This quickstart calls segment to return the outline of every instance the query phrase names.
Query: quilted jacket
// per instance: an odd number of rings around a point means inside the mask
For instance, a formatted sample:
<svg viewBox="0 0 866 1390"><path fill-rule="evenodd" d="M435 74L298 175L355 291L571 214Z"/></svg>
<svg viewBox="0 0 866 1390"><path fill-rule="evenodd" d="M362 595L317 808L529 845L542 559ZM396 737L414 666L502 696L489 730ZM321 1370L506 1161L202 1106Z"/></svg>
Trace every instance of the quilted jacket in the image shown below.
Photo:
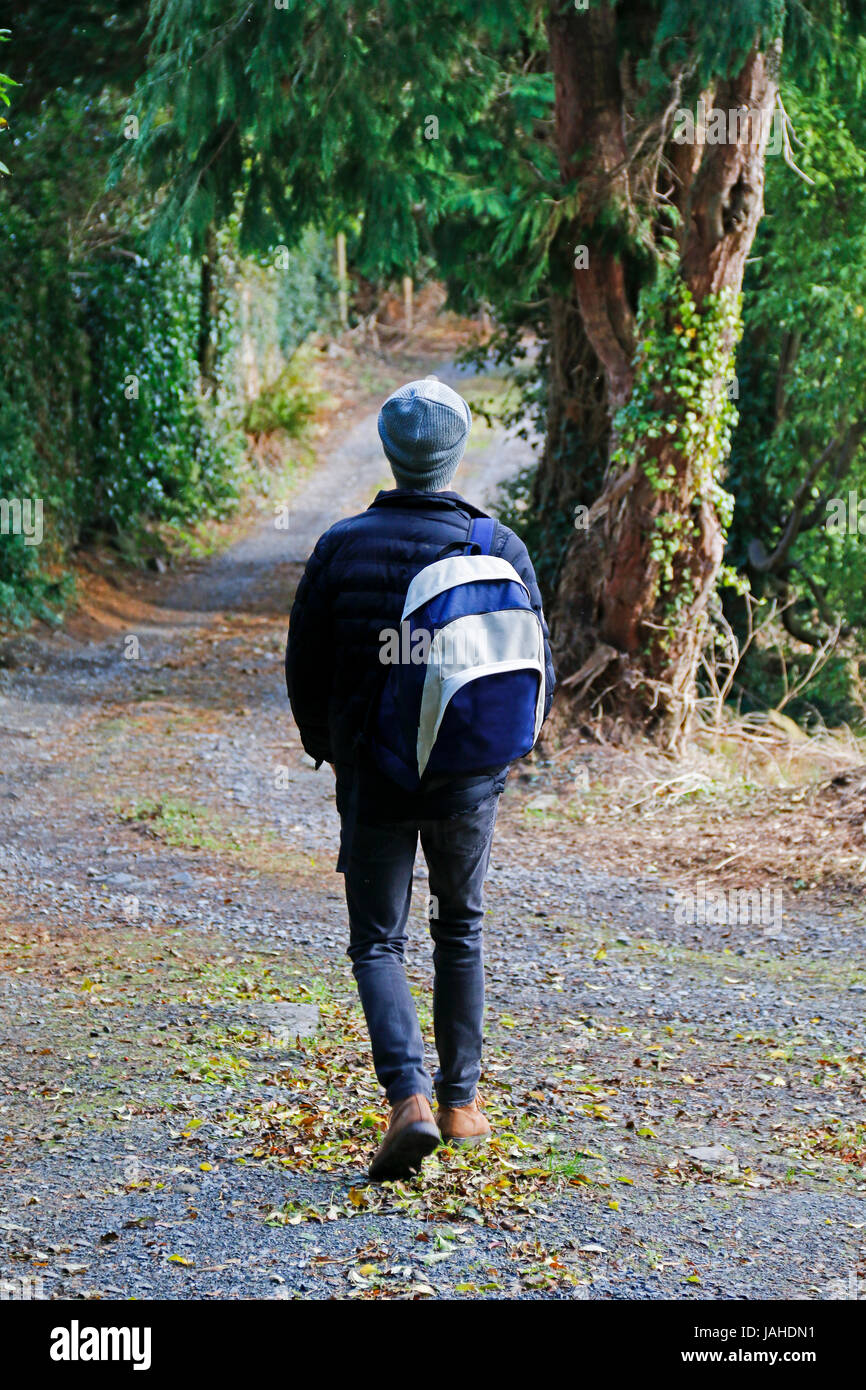
<svg viewBox="0 0 866 1390"><path fill-rule="evenodd" d="M363 735L382 677L380 632L398 628L409 583L419 570L436 560L447 545L465 543L471 520L486 514L454 492L429 493L395 489L380 492L364 513L337 522L318 541L298 587L291 614L286 654L287 692L305 751L316 760L337 764L338 786L350 776L350 768L364 763ZM525 545L508 527L497 523L491 553L509 561L525 583L544 630L546 667L545 718L549 712L554 690L554 675L547 632L535 573ZM448 789L459 796L461 789L486 794L501 789L508 769L494 769L487 775L448 780ZM377 795L399 807L408 795L395 790L392 798L383 779L370 776L377 784ZM421 798L421 804L443 806L441 779L421 789L435 795Z"/></svg>

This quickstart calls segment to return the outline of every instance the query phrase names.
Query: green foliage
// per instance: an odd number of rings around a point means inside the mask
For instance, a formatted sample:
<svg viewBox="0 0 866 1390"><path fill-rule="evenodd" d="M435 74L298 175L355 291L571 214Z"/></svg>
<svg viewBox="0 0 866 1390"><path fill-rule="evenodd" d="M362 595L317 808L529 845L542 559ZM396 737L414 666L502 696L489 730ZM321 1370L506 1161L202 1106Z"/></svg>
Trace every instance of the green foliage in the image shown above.
<svg viewBox="0 0 866 1390"><path fill-rule="evenodd" d="M709 10L703 0L665 0L656 7L659 12L651 47L643 66L642 76L650 79L662 77L685 63L689 70L696 94L720 76L729 75L739 68L754 44L765 50L783 35L786 21L793 11L806 11L808 7L797 0L739 0L728 0L725 5Z"/></svg>
<svg viewBox="0 0 866 1390"><path fill-rule="evenodd" d="M203 265L183 238L154 257L146 251L151 208L140 188L130 179L105 192L109 152L126 113L126 101L108 92L86 102L78 91L51 99L25 120L19 115L15 178L3 184L0 247L0 339L8 349L0 386L0 498L42 501L44 536L39 546L16 534L3 535L0 547L0 614L19 623L35 612L47 617L67 596L63 566L72 547L97 535L113 539L127 554L135 554L156 522L179 528L232 507L248 470L242 426L248 388L244 362L251 355L258 376L277 380L249 410L248 424L257 431L279 427L297 436L317 403L298 378L300 360L281 377L283 358L334 311L333 247L323 232L309 231L291 256L281 247L264 268L240 262L236 248L237 227L231 223L217 238L218 301L210 333L216 345L215 384L202 395L199 376Z"/></svg>
<svg viewBox="0 0 866 1390"><path fill-rule="evenodd" d="M436 222L452 189L462 137L487 107L501 77L496 52L507 36L521 33L531 21L517 0L477 0L468 27L466 9L454 0L390 0L375 6L358 6L354 0L317 0L239 8L230 0L158 0L153 7L153 42L147 75L139 84L132 106L141 117L141 138L132 151L156 186L169 187L156 233L165 242L183 224L198 242L209 223L230 218L239 199L241 250L257 252L281 243L294 247L311 224L332 233L360 219L355 265L371 278L409 269L420 259L424 231Z"/></svg>
<svg viewBox="0 0 866 1390"><path fill-rule="evenodd" d="M11 56L14 72L22 85L14 106L32 119L45 100L62 91L70 94L74 90L81 99L99 98L106 90L129 91L143 64L146 47L143 41L150 7L139 0L14 0L4 8L14 9Z"/></svg>
<svg viewBox="0 0 866 1390"><path fill-rule="evenodd" d="M768 554L779 544L806 469L863 418L862 391L866 360L866 125L859 96L863 56L836 77L833 87L788 86L784 97L796 134L794 156L808 183L779 158L768 160L765 217L758 232L744 287L744 337L737 367L741 415L733 441L728 484L737 499L727 554L731 564L747 570L750 545L759 542ZM795 600L794 611L800 623L820 636L830 631L832 614L856 630L805 693L829 721L857 716L845 693L847 675L863 646L862 632L866 621L866 540L855 527L828 528L828 501L866 498L866 448L861 444L841 472L835 472L833 456L815 479L805 517L780 575L754 578L758 594ZM741 678L752 702L776 704L783 689L778 669L757 650L749 655ZM813 654L783 635L790 676L803 673ZM732 606L732 614L742 631L742 613Z"/></svg>
<svg viewBox="0 0 866 1390"><path fill-rule="evenodd" d="M337 300L338 288L333 241L323 230L310 227L305 230L295 251L288 255L286 267L275 267L276 285L276 329L279 348L288 359L311 333L335 327L337 323Z"/></svg>
<svg viewBox="0 0 866 1390"><path fill-rule="evenodd" d="M224 509L237 494L243 442L235 424L239 408L225 389L207 403L198 398L196 353L199 324L199 269L188 254L177 252L152 265L142 255L148 222L135 188L104 196L107 136L118 120L117 106L109 96L88 104L61 96L30 120L18 147L15 176L3 185L0 248L0 338L7 350L0 386L0 498L41 500L44 536L39 546L18 535L4 535L0 547L0 613L16 622L64 601L63 562L76 541L100 530L123 539L127 548L151 521L179 522Z"/></svg>
<svg viewBox="0 0 866 1390"><path fill-rule="evenodd" d="M281 431L293 439L303 440L321 398L320 394L310 388L309 361L306 354L299 351L271 384L265 386L248 406L244 414L243 427L249 433L256 435Z"/></svg>
<svg viewBox="0 0 866 1390"><path fill-rule="evenodd" d="M9 76L0 71L0 101L7 109L10 105L9 88L17 86L17 82ZM0 29L0 42L9 41L9 31L5 29ZM0 133L7 128L7 119L0 115ZM6 165L0 161L0 175L7 175L9 171Z"/></svg>
<svg viewBox="0 0 866 1390"><path fill-rule="evenodd" d="M83 468L84 495L79 494L82 520L88 529L134 530L146 520L185 521L203 513L220 513L237 497L241 449L229 430L221 430L220 405L198 399L197 337L199 326L199 268L188 255L174 255L153 266L142 258L133 264L124 258L95 265L81 316L90 351L90 417L93 443Z"/></svg>
<svg viewBox="0 0 866 1390"><path fill-rule="evenodd" d="M568 214L567 200L562 199L554 147L539 138L552 120L554 89L550 72L510 71L517 57L507 50L499 56L504 69L502 82L477 120L454 140L454 176L443 205L443 215L430 232L440 268L449 284L453 303L469 309L486 300L496 305L499 320L507 325L520 304L525 315L534 298L545 291L552 243ZM544 61L540 35L535 62Z"/></svg>
<svg viewBox="0 0 866 1390"><path fill-rule="evenodd" d="M729 392L734 349L740 333L739 298L730 291L708 296L699 310L677 270L665 267L652 287L642 293L638 318L638 351L634 386L629 400L613 422L618 443L611 462L623 470L638 464L656 494L671 493L679 481L670 446L689 471L690 516L680 513L675 498L673 507L663 505L656 518L649 554L657 566L659 594L668 620L676 624L682 609L694 599L688 565L678 563L690 551L698 510L708 502L726 529L732 519L733 499L722 484L722 470L728 454L736 411Z"/></svg>
<svg viewBox="0 0 866 1390"><path fill-rule="evenodd" d="M740 334L738 297L729 292L708 296L699 309L677 271L666 269L641 297L638 319L638 349L635 387L628 402L613 421L619 442L612 461L626 467L638 461L656 493L670 489L674 476L672 462L660 467L653 442L667 434L697 479L699 496L715 501L719 470L727 455L735 412L728 390L734 346Z"/></svg>
<svg viewBox="0 0 866 1390"><path fill-rule="evenodd" d="M4 347L4 369L0 376L0 498L43 505L43 539L40 545L29 545L23 535L7 534L0 537L0 610L19 620L30 610L47 617L52 599L60 596L52 581L60 556L74 537L75 490L74 463L88 443L89 431L80 403L88 381L86 354L77 322L78 310L75 284L69 274L64 227L41 213L38 196L27 197L29 172L42 176L39 157L32 149L18 159L15 176L0 189L3 234L0 238L0 340Z"/></svg>

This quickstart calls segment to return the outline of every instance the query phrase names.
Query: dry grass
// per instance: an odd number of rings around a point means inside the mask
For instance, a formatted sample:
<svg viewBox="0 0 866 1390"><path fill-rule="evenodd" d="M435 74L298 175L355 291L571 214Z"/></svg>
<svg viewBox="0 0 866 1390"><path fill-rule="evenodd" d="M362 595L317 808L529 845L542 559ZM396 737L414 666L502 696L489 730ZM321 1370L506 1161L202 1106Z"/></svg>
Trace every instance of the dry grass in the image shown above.
<svg viewBox="0 0 866 1390"><path fill-rule="evenodd" d="M528 819L549 821L551 842L563 837L577 857L614 872L653 873L672 883L693 884L698 880L720 886L786 885L791 891L818 889L846 900L862 898L866 874L866 745L847 729L807 735L789 720L726 715L721 726L700 728L686 752L676 757L643 740L626 747L604 744L555 727L531 773L518 779L519 797Z"/></svg>

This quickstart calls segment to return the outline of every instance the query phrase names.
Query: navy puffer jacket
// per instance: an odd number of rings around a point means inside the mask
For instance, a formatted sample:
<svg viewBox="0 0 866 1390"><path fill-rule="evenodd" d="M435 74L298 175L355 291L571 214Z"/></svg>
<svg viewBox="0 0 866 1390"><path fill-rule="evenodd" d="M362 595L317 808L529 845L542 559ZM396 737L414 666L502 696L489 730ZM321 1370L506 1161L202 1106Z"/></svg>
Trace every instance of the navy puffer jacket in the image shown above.
<svg viewBox="0 0 866 1390"><path fill-rule="evenodd" d="M399 628L405 596L411 579L450 543L465 543L471 519L486 514L454 492L427 493L395 488L378 494L366 512L337 522L319 539L298 588L291 614L286 656L286 679L291 706L305 750L313 759L347 766L355 762L360 738L382 676L380 631ZM500 522L495 531L492 553L510 561L526 585L544 630L546 662L545 718L553 699L554 673L536 576L524 543Z"/></svg>

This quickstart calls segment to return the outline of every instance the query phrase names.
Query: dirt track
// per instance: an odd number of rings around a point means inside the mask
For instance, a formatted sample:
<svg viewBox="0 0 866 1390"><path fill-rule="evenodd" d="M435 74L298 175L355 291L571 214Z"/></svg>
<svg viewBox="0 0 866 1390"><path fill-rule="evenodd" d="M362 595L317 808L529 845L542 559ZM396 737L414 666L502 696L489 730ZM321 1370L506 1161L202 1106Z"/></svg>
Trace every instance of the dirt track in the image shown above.
<svg viewBox="0 0 866 1390"><path fill-rule="evenodd" d="M3 1144L0 1154L0 1276L35 1280L43 1297L302 1297L829 1298L866 1294L863 907L832 910L801 895L782 921L736 929L678 922L662 861L639 877L602 871L561 813L587 763L530 764L514 774L504 797L489 886L487 1045L483 1095L498 1136L486 1152L441 1155L417 1182L370 1188L363 1175L383 1113L349 973L330 777L304 757L286 706L281 664L287 614L303 558L328 522L362 506L388 477L369 414L312 471L291 500L289 532L261 520L223 556L153 582L109 635L26 640L17 666L0 672L0 970ZM522 460L524 446L487 432L458 482L476 500ZM429 969L420 862L410 964L428 1037Z"/></svg>

